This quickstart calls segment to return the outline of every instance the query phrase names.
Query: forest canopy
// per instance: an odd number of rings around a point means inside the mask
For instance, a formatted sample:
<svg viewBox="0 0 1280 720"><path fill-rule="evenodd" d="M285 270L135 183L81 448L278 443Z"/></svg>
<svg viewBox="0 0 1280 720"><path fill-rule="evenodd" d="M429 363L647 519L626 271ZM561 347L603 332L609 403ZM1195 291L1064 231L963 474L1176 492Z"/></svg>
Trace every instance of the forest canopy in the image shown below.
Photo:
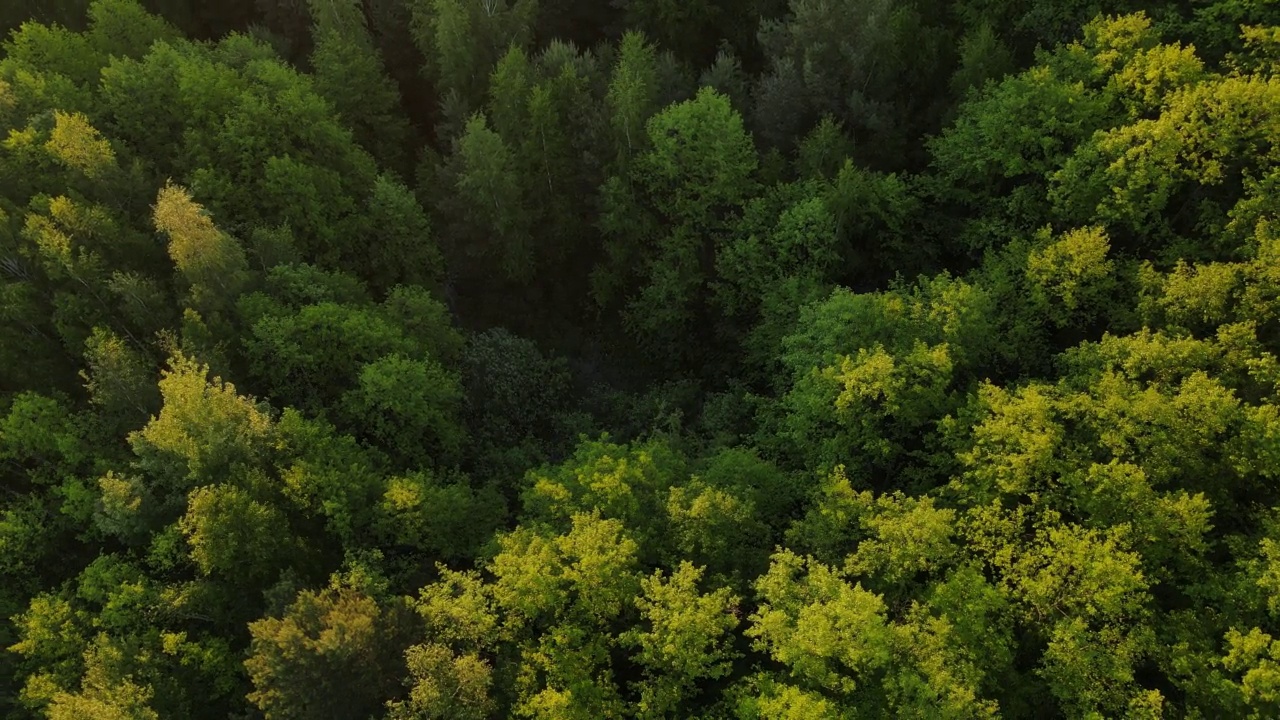
<svg viewBox="0 0 1280 720"><path fill-rule="evenodd" d="M822 0L53 0L0 6L0 716L57 720L278 719L808 720L878 718L1263 718L1280 712L1280 6L1264 0Z"/></svg>

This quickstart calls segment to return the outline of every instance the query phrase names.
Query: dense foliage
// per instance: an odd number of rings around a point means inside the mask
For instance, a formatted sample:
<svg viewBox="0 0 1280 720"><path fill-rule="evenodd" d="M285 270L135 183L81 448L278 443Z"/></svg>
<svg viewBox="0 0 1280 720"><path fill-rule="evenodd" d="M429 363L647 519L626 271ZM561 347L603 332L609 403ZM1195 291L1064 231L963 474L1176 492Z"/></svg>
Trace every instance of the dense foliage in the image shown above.
<svg viewBox="0 0 1280 720"><path fill-rule="evenodd" d="M0 403L0 716L59 720L533 718L1260 718L1280 715L1280 6L1263 0L963 0L308 0L55 0L0 8Z"/></svg>

